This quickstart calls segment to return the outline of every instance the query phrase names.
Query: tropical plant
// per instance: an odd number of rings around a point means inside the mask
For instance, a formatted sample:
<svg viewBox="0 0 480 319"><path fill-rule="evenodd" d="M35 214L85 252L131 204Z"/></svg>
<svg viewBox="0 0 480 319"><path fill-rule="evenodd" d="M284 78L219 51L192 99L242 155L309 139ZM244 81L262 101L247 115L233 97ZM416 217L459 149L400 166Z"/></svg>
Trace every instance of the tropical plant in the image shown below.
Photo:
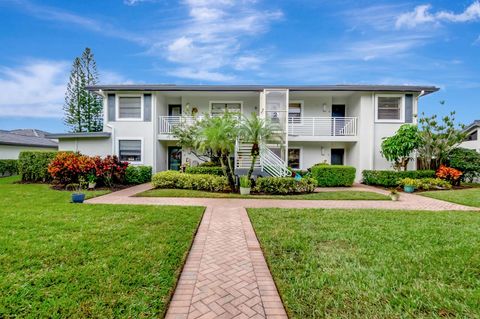
<svg viewBox="0 0 480 319"><path fill-rule="evenodd" d="M448 165L463 172L461 179L464 181L468 181L472 182L475 178L480 177L480 153L474 150L470 149L460 148L456 148L449 153L448 158Z"/></svg>
<svg viewBox="0 0 480 319"><path fill-rule="evenodd" d="M388 161L393 162L393 168L398 171L402 170L406 172L408 164L411 159L411 154L416 150L420 143L420 138L418 128L416 125L404 124L398 130L395 135L385 138L384 139L381 145L381 153Z"/></svg>
<svg viewBox="0 0 480 319"><path fill-rule="evenodd" d="M240 125L239 129L239 133L240 137L244 143L248 143L252 144L251 151L251 165L247 174L247 178L250 180L254 170L256 160L260 154L260 144L262 141L266 141L272 137L274 131L272 126L270 122L260 117L254 112L250 118L244 117Z"/></svg>
<svg viewBox="0 0 480 319"><path fill-rule="evenodd" d="M89 48L86 48L81 57L76 57L73 63L69 80L66 91L64 108L65 116L64 122L68 126L72 132L90 132L101 131L103 127L102 120L103 111L102 108L102 103L99 97L86 89L87 85L94 85L98 83L98 74L93 54Z"/></svg>
<svg viewBox="0 0 480 319"><path fill-rule="evenodd" d="M418 149L418 154L421 161L421 166L425 169L436 169L441 165L447 163L450 152L457 147L466 138L466 133L462 132L463 125L455 125L455 112L451 112L448 116L443 117L439 123L436 115L429 117L425 117L424 113L422 113L423 118L418 119L421 127L420 134L420 143Z"/></svg>
<svg viewBox="0 0 480 319"><path fill-rule="evenodd" d="M232 156L235 149L235 144L238 134L238 116L232 113L226 112L222 116L214 117L206 117L200 124L195 148L203 152L210 149L213 154L217 154L219 158L224 173L232 190L235 190L234 167L232 160Z"/></svg>
<svg viewBox="0 0 480 319"><path fill-rule="evenodd" d="M240 179L240 187L245 188L250 188L251 186L251 182L250 178L247 177L249 176L241 176Z"/></svg>
<svg viewBox="0 0 480 319"><path fill-rule="evenodd" d="M436 176L441 179L445 180L449 182L453 185L457 185L460 183L460 179L462 175L462 172L454 168L448 167L444 165L441 165L436 172Z"/></svg>

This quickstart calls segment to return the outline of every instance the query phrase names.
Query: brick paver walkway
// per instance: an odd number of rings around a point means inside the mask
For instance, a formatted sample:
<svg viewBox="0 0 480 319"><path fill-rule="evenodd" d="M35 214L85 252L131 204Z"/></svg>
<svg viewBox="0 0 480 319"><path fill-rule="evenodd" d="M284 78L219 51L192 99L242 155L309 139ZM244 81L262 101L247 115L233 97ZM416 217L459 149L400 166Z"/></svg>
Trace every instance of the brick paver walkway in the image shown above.
<svg viewBox="0 0 480 319"><path fill-rule="evenodd" d="M166 205L186 205L207 207L168 310L166 318L288 318L245 209L253 207L300 208L352 208L426 210L478 210L478 209L411 194L401 194L401 201L349 200L287 200L243 199L187 198L174 198L130 197L151 188L150 184L144 184L88 200L88 203ZM387 194L384 190L358 185L351 190L372 191Z"/></svg>

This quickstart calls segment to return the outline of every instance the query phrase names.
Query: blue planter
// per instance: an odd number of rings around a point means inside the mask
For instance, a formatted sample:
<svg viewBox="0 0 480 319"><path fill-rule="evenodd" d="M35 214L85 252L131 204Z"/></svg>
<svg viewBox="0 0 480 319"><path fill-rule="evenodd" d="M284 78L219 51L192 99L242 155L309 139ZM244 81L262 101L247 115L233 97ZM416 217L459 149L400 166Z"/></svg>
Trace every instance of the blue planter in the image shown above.
<svg viewBox="0 0 480 319"><path fill-rule="evenodd" d="M404 186L404 191L407 193L413 193L415 189L415 187L413 186Z"/></svg>
<svg viewBox="0 0 480 319"><path fill-rule="evenodd" d="M73 193L72 196L72 202L75 203L83 203L85 199L85 194L81 193Z"/></svg>

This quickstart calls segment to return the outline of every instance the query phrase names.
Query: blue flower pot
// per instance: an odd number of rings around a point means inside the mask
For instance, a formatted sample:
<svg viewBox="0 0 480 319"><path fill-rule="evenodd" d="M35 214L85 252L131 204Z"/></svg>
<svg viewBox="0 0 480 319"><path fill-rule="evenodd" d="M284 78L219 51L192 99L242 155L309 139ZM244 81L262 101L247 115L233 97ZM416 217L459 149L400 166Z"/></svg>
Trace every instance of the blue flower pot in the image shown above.
<svg viewBox="0 0 480 319"><path fill-rule="evenodd" d="M409 193L413 193L415 189L415 187L413 186L404 186L404 192Z"/></svg>
<svg viewBox="0 0 480 319"><path fill-rule="evenodd" d="M85 199L85 194L81 193L73 193L72 196L72 202L75 203L83 203Z"/></svg>

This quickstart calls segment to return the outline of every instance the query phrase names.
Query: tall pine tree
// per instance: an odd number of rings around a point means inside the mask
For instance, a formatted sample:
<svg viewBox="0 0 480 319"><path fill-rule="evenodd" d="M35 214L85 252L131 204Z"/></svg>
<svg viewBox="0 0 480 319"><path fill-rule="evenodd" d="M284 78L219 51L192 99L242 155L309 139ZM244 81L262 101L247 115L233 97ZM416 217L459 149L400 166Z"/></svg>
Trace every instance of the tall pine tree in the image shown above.
<svg viewBox="0 0 480 319"><path fill-rule="evenodd" d="M74 60L66 93L64 109L65 113L65 124L70 127L71 132L91 132L102 131L103 121L103 111L101 98L85 89L87 85L94 85L98 83L98 74L93 54L89 48L86 48L81 57L78 57Z"/></svg>

